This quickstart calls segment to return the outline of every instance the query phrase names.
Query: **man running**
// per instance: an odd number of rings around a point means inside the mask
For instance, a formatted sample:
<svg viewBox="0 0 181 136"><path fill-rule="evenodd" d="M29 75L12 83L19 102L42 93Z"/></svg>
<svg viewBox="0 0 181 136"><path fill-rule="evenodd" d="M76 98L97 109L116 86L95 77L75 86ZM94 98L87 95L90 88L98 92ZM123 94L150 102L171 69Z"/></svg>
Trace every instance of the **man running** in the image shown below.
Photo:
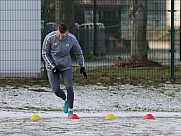
<svg viewBox="0 0 181 136"><path fill-rule="evenodd" d="M87 78L87 75L85 71L84 62L84 58L82 50L76 38L72 33L68 32L68 26L64 24L60 24L58 27L57 31L54 31L48 34L45 38L43 43L42 52L42 56L45 62L48 75L49 82L51 86L52 90L55 94L57 96L61 98L65 101L64 104L64 112L67 113L69 118L73 113L74 93L73 89L72 70L72 61L70 56L70 52L72 48L76 56L78 63L80 66L80 73L84 75L85 78ZM64 92L64 91L60 89L60 85L59 80L60 75L62 76L67 92L67 97Z"/></svg>

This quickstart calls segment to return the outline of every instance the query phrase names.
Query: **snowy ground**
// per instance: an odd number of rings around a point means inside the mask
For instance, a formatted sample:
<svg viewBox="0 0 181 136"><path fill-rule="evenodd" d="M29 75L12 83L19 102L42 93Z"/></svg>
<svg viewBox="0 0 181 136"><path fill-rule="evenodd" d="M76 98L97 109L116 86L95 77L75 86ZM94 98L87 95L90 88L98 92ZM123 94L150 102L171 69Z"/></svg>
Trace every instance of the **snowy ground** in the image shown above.
<svg viewBox="0 0 181 136"><path fill-rule="evenodd" d="M63 101L57 97L52 93L50 88L35 86L25 86L21 88L17 88L9 86L0 89L0 136L48 136L53 135L57 136L61 135L84 136L103 136L101 135L113 136L117 135L130 136L134 135L139 136L154 136L158 135L165 136L181 136L181 131L180 127L181 123L181 85L176 85L166 84L158 88L145 88L141 86L124 85L104 87L100 85L94 86L74 86L75 96L75 101L74 105L75 113L81 118L78 120L73 120L67 119L67 115L63 113L62 109L63 105ZM33 114L38 114L42 119L38 121L30 121L29 119ZM147 113L151 113L155 118L155 120L144 120L143 118ZM105 120L105 116L110 113L114 114L117 118L114 120Z"/></svg>

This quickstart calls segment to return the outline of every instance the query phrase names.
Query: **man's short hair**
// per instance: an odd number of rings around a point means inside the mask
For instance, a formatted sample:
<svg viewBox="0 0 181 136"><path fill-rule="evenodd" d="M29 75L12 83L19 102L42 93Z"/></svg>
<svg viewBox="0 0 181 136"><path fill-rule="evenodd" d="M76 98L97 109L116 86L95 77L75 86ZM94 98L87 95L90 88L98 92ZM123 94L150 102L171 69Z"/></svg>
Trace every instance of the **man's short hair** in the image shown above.
<svg viewBox="0 0 181 136"><path fill-rule="evenodd" d="M68 31L68 26L62 23L62 25L61 23L58 27L59 32L60 30L60 33L66 33L64 32Z"/></svg>

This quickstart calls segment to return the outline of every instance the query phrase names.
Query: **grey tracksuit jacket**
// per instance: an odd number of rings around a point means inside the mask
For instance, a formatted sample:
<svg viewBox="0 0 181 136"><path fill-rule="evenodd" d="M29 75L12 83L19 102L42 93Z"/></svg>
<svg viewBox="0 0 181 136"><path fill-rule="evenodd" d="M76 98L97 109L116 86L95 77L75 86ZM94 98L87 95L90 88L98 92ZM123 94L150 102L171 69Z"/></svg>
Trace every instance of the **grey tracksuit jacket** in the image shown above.
<svg viewBox="0 0 181 136"><path fill-rule="evenodd" d="M53 31L46 36L43 43L42 52L42 56L45 62L47 71L51 71L55 66L59 66L60 71L63 71L72 67L72 61L70 55L70 51L72 48L76 56L78 63L81 66L79 67L84 67L84 59L82 50L76 38L73 34L69 33L68 32L67 36L62 39L59 39L57 36L57 31Z"/></svg>

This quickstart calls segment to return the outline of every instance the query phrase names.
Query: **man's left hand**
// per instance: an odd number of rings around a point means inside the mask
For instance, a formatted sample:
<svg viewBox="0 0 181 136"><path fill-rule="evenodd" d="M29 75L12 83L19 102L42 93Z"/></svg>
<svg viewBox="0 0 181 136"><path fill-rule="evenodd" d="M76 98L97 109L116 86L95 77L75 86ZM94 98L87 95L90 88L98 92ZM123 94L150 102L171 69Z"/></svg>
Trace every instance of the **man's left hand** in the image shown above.
<svg viewBox="0 0 181 136"><path fill-rule="evenodd" d="M87 79L87 73L85 71L85 67L81 67L80 70L80 74L83 74L84 78Z"/></svg>

